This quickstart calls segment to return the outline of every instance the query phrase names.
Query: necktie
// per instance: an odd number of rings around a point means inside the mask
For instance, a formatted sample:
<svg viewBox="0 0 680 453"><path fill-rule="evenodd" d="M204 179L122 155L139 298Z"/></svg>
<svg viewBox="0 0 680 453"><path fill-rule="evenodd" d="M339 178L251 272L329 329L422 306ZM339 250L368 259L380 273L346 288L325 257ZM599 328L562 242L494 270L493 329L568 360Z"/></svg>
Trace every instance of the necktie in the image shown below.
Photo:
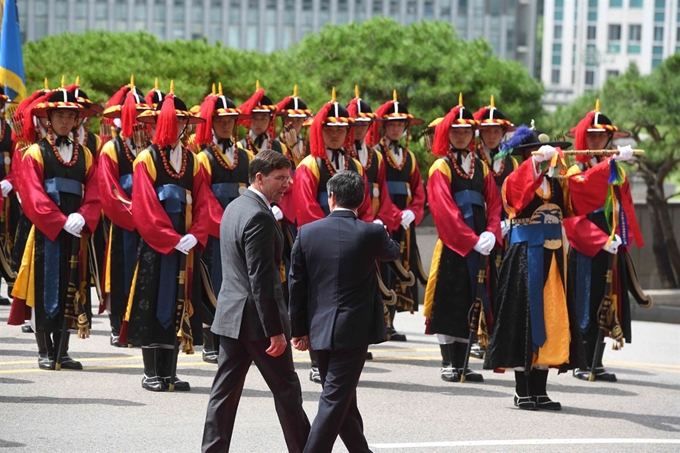
<svg viewBox="0 0 680 453"><path fill-rule="evenodd" d="M332 152L332 157L336 170L340 170L339 156L341 155L345 156L345 150L341 148L339 149L331 150Z"/></svg>
<svg viewBox="0 0 680 453"><path fill-rule="evenodd" d="M225 151L229 149L233 146L233 141L232 143L231 139L220 139L219 138L218 143L222 148L223 151Z"/></svg>
<svg viewBox="0 0 680 453"><path fill-rule="evenodd" d="M71 140L66 136L59 136L55 138L55 143L58 147L60 146L65 145L67 146L71 144Z"/></svg>
<svg viewBox="0 0 680 453"><path fill-rule="evenodd" d="M256 146L259 148L261 148L264 142L267 138L267 134L265 133L256 137L255 142Z"/></svg>

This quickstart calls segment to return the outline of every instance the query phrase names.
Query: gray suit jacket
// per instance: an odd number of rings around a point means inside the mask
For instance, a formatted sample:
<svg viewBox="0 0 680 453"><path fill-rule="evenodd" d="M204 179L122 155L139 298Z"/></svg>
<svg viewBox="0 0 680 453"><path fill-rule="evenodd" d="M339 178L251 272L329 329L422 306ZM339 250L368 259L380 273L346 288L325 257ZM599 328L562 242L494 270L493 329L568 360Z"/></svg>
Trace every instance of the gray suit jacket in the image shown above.
<svg viewBox="0 0 680 453"><path fill-rule="evenodd" d="M225 210L220 225L220 236L223 282L217 301L215 317L211 330L216 334L236 339L255 341L268 341L270 337L283 333L290 339L290 323L286 305L283 297L281 277L279 271L283 250L283 234L273 215L261 198L249 189L244 194L229 204Z"/></svg>

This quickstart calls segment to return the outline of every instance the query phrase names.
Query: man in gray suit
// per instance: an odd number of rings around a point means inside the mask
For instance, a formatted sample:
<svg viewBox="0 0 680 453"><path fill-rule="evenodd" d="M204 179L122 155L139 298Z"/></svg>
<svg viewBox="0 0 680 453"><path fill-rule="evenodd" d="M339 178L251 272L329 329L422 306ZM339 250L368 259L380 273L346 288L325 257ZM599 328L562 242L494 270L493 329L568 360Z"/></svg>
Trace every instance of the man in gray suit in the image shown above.
<svg viewBox="0 0 680 453"><path fill-rule="evenodd" d="M219 336L220 348L217 373L211 390L203 436L202 452L225 452L229 449L237 408L249 367L254 362L273 394L276 408L289 452L302 452L310 429L310 424L303 409L300 382L294 369L290 344L290 324L286 304L283 297L280 270L283 247L283 234L271 211L270 202L279 203L290 182L290 161L280 153L266 149L258 154L249 165L250 188L226 207L220 226L223 284L218 297L212 332Z"/></svg>

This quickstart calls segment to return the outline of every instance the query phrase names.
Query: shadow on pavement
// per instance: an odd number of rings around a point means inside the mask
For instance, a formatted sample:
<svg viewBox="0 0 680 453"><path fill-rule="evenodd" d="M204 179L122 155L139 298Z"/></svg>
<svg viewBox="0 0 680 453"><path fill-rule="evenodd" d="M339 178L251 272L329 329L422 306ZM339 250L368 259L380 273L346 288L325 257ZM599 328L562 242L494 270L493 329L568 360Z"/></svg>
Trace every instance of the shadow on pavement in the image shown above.
<svg viewBox="0 0 680 453"><path fill-rule="evenodd" d="M623 420L657 430L668 432L680 432L680 417L674 416L664 416L635 413L630 413L614 411L608 411L593 409L570 407L563 407L562 413L591 417L602 419Z"/></svg>
<svg viewBox="0 0 680 453"><path fill-rule="evenodd" d="M0 378L0 384L32 384L35 382L33 381L23 379L5 378Z"/></svg>
<svg viewBox="0 0 680 453"><path fill-rule="evenodd" d="M36 340L34 334L25 334L25 337L20 338L14 337L4 337L0 338L0 344L29 344L36 345Z"/></svg>
<svg viewBox="0 0 680 453"><path fill-rule="evenodd" d="M459 396L501 397L508 396L508 392L500 392L486 389L484 383L467 383L463 384L457 383L451 383L448 385L434 386L412 383L395 382L389 381L384 382L367 380L360 380L358 388L369 388L391 390L401 392L432 393L441 393Z"/></svg>
<svg viewBox="0 0 680 453"><path fill-rule="evenodd" d="M15 448L24 447L27 445L16 442L0 439L0 448Z"/></svg>
<svg viewBox="0 0 680 453"><path fill-rule="evenodd" d="M112 406L145 406L145 404L137 402L119 399L91 398L64 398L41 396L23 397L0 396L0 403L31 404L45 404L68 405L75 405L98 404Z"/></svg>

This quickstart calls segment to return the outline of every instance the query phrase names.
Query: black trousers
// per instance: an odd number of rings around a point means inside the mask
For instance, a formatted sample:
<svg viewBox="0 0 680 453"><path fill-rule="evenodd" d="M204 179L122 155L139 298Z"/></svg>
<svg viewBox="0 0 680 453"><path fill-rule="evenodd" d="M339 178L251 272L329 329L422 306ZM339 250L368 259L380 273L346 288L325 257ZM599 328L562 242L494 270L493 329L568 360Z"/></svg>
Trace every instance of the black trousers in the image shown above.
<svg viewBox="0 0 680 453"><path fill-rule="evenodd" d="M310 428L310 424L302 406L301 386L293 365L290 343L283 354L277 357L271 357L265 351L270 345L270 341L245 341L219 336L220 346L217 371L213 384L208 404L202 443L202 452L228 452L230 446L236 413L248 370L252 362L257 366L273 394L276 410L289 452L303 452Z"/></svg>
<svg viewBox="0 0 680 453"><path fill-rule="evenodd" d="M305 449L305 453L330 453L339 434L349 453L361 453L370 452L363 430L363 422L357 406L356 389L364 364L368 345L357 348L330 351L326 350L315 350L314 355L318 365L323 387L319 402L318 411L313 423Z"/></svg>

